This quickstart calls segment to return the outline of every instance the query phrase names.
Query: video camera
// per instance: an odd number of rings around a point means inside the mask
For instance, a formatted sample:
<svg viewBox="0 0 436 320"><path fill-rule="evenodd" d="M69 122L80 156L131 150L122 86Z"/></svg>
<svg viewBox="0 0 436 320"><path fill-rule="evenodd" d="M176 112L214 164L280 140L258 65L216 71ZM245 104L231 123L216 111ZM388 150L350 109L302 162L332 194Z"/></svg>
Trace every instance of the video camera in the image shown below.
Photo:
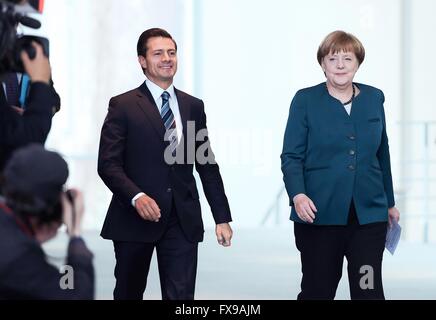
<svg viewBox="0 0 436 320"><path fill-rule="evenodd" d="M49 57L49 43L48 39L43 37L17 34L17 27L19 23L27 27L34 29L38 29L41 27L41 23L37 20L17 11L15 5L4 0L0 0L0 75L9 72L13 72L24 73L24 67L20 57L23 50L26 51L30 59L34 59L36 55L36 51L32 44L32 40L38 43L43 47L43 51L46 56Z"/></svg>

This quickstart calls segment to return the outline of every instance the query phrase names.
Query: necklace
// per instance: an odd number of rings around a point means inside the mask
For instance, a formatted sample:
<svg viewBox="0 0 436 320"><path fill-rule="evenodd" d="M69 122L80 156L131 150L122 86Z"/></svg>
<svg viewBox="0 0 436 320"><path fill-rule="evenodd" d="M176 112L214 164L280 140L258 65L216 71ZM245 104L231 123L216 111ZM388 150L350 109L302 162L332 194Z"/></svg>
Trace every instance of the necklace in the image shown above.
<svg viewBox="0 0 436 320"><path fill-rule="evenodd" d="M344 106L348 105L353 102L353 101L355 98L355 94L356 92L354 84L352 86L353 90L352 97L347 102L343 103L341 102L343 105ZM328 87L326 82L326 87L328 92Z"/></svg>
<svg viewBox="0 0 436 320"><path fill-rule="evenodd" d="M353 84L353 91L351 99L344 103L342 103L344 107L345 106L348 105L352 103L355 97L355 87Z"/></svg>

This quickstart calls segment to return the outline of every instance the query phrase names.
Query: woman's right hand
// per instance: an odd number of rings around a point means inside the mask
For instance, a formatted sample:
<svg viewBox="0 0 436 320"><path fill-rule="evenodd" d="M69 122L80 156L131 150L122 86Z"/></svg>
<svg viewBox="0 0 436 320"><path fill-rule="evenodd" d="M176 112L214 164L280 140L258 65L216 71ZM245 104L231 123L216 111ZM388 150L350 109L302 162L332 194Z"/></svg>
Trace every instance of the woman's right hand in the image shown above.
<svg viewBox="0 0 436 320"><path fill-rule="evenodd" d="M297 194L293 199L295 209L299 218L305 222L312 224L314 222L315 218L315 214L317 211L316 207L312 200L304 194Z"/></svg>

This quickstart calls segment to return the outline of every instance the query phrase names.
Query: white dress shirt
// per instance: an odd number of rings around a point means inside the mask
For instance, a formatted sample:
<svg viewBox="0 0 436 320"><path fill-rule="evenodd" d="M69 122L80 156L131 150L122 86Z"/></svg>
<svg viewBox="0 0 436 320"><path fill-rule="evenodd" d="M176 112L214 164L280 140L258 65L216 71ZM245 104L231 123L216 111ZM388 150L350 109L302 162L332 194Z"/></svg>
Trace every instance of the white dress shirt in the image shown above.
<svg viewBox="0 0 436 320"><path fill-rule="evenodd" d="M176 127L178 142L182 136L183 128L177 97L175 93L174 87L172 84L168 89L164 90L147 78L146 77L146 83L147 87L151 93L158 109L159 114L161 113L162 101L162 94L164 91L168 92L170 96L169 101L170 107L173 113L176 123Z"/></svg>

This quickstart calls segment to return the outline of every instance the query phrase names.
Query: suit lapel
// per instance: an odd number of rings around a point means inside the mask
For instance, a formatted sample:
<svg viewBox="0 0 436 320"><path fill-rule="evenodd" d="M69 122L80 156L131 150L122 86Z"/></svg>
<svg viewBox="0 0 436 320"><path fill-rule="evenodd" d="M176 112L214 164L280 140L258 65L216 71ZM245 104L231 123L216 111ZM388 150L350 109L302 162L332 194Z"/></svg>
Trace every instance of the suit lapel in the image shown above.
<svg viewBox="0 0 436 320"><path fill-rule="evenodd" d="M138 95L139 99L138 100L138 104L141 109L145 114L150 121L152 125L162 142L164 141L165 129L161 116L158 111L158 109L152 95L144 82L138 89L139 90Z"/></svg>
<svg viewBox="0 0 436 320"><path fill-rule="evenodd" d="M180 92L180 91L175 88L175 92L176 94L179 107L179 110L182 122L183 128L183 136L187 138L187 123L190 119L190 113L191 109L189 104L184 97Z"/></svg>

